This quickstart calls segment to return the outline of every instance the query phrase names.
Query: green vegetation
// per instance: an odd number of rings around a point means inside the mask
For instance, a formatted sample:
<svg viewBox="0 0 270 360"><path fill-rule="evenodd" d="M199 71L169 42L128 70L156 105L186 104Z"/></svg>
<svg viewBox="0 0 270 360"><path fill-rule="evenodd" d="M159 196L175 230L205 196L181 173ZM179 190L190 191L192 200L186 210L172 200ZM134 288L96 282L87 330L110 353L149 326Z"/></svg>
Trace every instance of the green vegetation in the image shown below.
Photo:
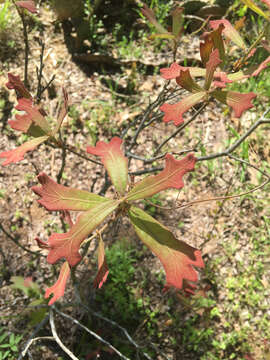
<svg viewBox="0 0 270 360"><path fill-rule="evenodd" d="M23 336L21 335L16 335L13 333L6 332L4 328L0 327L0 360L13 360L18 357L19 351L18 345L21 340Z"/></svg>

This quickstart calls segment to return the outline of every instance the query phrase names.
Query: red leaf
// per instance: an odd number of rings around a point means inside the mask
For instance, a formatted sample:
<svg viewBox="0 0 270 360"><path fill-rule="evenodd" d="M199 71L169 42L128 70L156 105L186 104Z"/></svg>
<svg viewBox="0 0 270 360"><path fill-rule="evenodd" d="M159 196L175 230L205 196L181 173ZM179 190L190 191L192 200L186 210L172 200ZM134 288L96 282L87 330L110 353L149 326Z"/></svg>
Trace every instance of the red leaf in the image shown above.
<svg viewBox="0 0 270 360"><path fill-rule="evenodd" d="M254 106L251 101L253 99L256 97L256 94L252 92L245 94L229 91L227 95L227 104L233 108L234 112L234 116L239 118L242 114L245 111Z"/></svg>
<svg viewBox="0 0 270 360"><path fill-rule="evenodd" d="M165 290L172 286L181 289L183 285L183 280L185 280L185 286L187 286L188 281L196 282L198 279L198 275L193 266L204 268L204 265L200 251L175 238L171 231L142 210L134 206L133 205L130 209L128 214L137 234L140 238L160 260L166 272L166 281Z"/></svg>
<svg viewBox="0 0 270 360"><path fill-rule="evenodd" d="M49 247L48 242L46 242L37 237L35 239L39 248L44 249L49 249Z"/></svg>
<svg viewBox="0 0 270 360"><path fill-rule="evenodd" d="M94 194L90 193L90 192L73 188L68 187L58 184L50 178L44 173L40 173L37 178L42 186L35 186L31 188L35 193L41 197L41 199L37 201L48 210L51 211L59 210L63 210L84 211L88 210L102 202L106 202L110 200Z"/></svg>
<svg viewBox="0 0 270 360"><path fill-rule="evenodd" d="M197 77L204 76L205 74L205 69L204 69L197 67L184 67L176 63L172 63L169 68L164 68L160 69L161 75L164 79L170 80L176 78L180 75L180 71L183 70L183 71L188 70L189 70L191 76Z"/></svg>
<svg viewBox="0 0 270 360"><path fill-rule="evenodd" d="M270 56L266 58L258 67L255 71L254 70L250 76L256 76L269 65L267 64L270 63Z"/></svg>
<svg viewBox="0 0 270 360"><path fill-rule="evenodd" d="M32 13L37 13L37 11L34 1L28 0L24 1L18 1L17 0L16 5L27 10Z"/></svg>
<svg viewBox="0 0 270 360"><path fill-rule="evenodd" d="M47 298L52 294L54 294L52 298L50 300L48 304L49 305L51 305L61 297L64 295L66 284L68 279L70 275L70 268L68 262L66 262L68 261L64 262L61 268L60 273L58 279L54 285L49 288L47 288L45 294L45 298Z"/></svg>
<svg viewBox="0 0 270 360"><path fill-rule="evenodd" d="M71 228L74 225L69 211L65 210L63 211L62 212L61 217L65 223L66 222Z"/></svg>
<svg viewBox="0 0 270 360"><path fill-rule="evenodd" d="M196 159L192 153L180 160L176 160L171 154L167 154L165 158L166 160L165 168L157 175L149 176L141 181L135 185L131 191L127 194L127 200L136 200L145 198L153 195L161 191L165 190L169 188L181 189L184 185L182 177L186 173L194 170Z"/></svg>
<svg viewBox="0 0 270 360"><path fill-rule="evenodd" d="M88 146L87 148L87 152L101 157L101 160L109 174L112 182L116 189L123 195L127 187L128 173L128 160L124 155L121 149L122 140L117 137L113 137L109 143L106 143L100 140L96 145L96 147Z"/></svg>
<svg viewBox="0 0 270 360"><path fill-rule="evenodd" d="M226 91L216 90L218 91L213 91L211 94L217 99L223 103L228 105L233 108L234 112L234 116L238 118L241 117L242 113L250 108L254 106L251 101L253 99L257 96L252 92L246 94L238 93L239 92Z"/></svg>
<svg viewBox="0 0 270 360"><path fill-rule="evenodd" d="M177 126L184 122L182 115L193 106L198 103L206 96L206 92L202 91L203 92L198 92L187 97L183 99L179 102L175 104L170 104L166 103L161 106L159 109L165 113L163 120L164 122L168 122L173 121L176 126Z"/></svg>
<svg viewBox="0 0 270 360"><path fill-rule="evenodd" d="M219 51L220 50L216 49L210 54L208 62L206 64L206 72L205 83L204 87L207 91L209 89L213 79L214 73L218 65L222 62L219 56Z"/></svg>
<svg viewBox="0 0 270 360"><path fill-rule="evenodd" d="M18 147L13 150L8 151L0 153L0 158L6 158L6 159L2 164L3 166L7 165L11 163L15 163L20 161L23 160L25 153L34 149L40 144L46 141L49 137L47 136L42 136L29 141Z"/></svg>
<svg viewBox="0 0 270 360"><path fill-rule="evenodd" d="M200 54L203 65L205 66L207 62L212 51L214 45L212 40L211 37L207 36L206 38L205 36L204 42L201 42L200 45Z"/></svg>
<svg viewBox="0 0 270 360"><path fill-rule="evenodd" d="M98 272L95 278L93 286L95 287L93 288L101 288L104 282L106 282L107 278L109 272L105 256L104 245L104 243L101 237L99 238L98 257Z"/></svg>
<svg viewBox="0 0 270 360"><path fill-rule="evenodd" d="M229 79L226 73L221 71L218 71L214 73L214 79L213 84L215 87L219 87L222 88L226 87L227 83L232 83L233 81Z"/></svg>
<svg viewBox="0 0 270 360"><path fill-rule="evenodd" d="M154 25L157 31L162 34L166 34L168 33L166 29L160 24L158 22L152 9L151 9L145 4L143 4L143 8L141 10L142 14L150 21L152 25Z"/></svg>
<svg viewBox="0 0 270 360"><path fill-rule="evenodd" d="M223 34L237 45L243 49L246 49L246 46L242 38L238 32L232 25L229 21L225 19L220 19L222 20L213 20L209 22L210 26L215 30L218 29L218 28L221 23L224 27Z"/></svg>
<svg viewBox="0 0 270 360"><path fill-rule="evenodd" d="M20 79L20 76L13 75L12 73L8 73L8 77L9 81L6 83L6 87L9 89L14 89L16 93L17 97L17 99L24 98L28 99L32 99L32 97L28 90L25 87L23 83Z"/></svg>
<svg viewBox="0 0 270 360"><path fill-rule="evenodd" d="M199 92L204 90L193 80L193 79L190 74L190 73L189 69L185 70L181 70L180 73L180 74L176 79L177 84L184 88L185 89L193 93Z"/></svg>
<svg viewBox="0 0 270 360"><path fill-rule="evenodd" d="M179 65L180 64L174 63L172 64L171 64L169 68L161 68L160 71L161 73L163 78L168 80L173 79L179 76L181 70L186 70L186 68Z"/></svg>
<svg viewBox="0 0 270 360"><path fill-rule="evenodd" d="M119 201L109 200L104 203L99 204L87 211L82 213L78 218L76 222L67 233L53 233L50 237L48 241L49 247L49 253L47 259L48 263L52 264L64 257L68 262L70 266L74 266L81 260L81 256L79 253L79 249L81 244L93 230L95 230L100 223L111 213L118 207Z"/></svg>
<svg viewBox="0 0 270 360"><path fill-rule="evenodd" d="M16 120L11 120L8 122L11 127L16 130L22 131L26 133L26 132L30 135L37 136L38 132L38 136L50 133L50 127L47 121L40 111L43 111L33 104L32 99L23 98L18 99L18 105L14 108L20 111L23 111L27 114L21 115L18 114L15 116Z"/></svg>
<svg viewBox="0 0 270 360"><path fill-rule="evenodd" d="M209 36L213 44L213 48L219 50L219 55L222 60L224 60L225 56L225 52L223 40L221 35L225 27L224 26L221 22L218 27L214 30L210 32L206 33L205 33L201 36L205 39Z"/></svg>

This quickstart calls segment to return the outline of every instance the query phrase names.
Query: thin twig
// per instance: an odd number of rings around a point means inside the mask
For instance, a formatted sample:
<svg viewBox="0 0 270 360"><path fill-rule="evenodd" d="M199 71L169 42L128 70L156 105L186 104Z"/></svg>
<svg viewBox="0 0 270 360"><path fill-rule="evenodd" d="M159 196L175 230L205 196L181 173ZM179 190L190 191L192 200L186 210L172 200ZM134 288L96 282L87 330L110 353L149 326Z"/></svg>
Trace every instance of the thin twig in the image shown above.
<svg viewBox="0 0 270 360"><path fill-rule="evenodd" d="M197 161L205 161L218 158L220 157L227 156L235 150L242 142L246 140L247 137L251 135L251 134L256 128L262 124L270 124L270 119L265 119L265 116L270 112L270 108L264 112L264 113L261 118L254 123L248 130L248 131L241 136L235 143L226 149L218 153L216 153L200 157L197 158Z"/></svg>
<svg viewBox="0 0 270 360"><path fill-rule="evenodd" d="M244 196L254 192L262 188L269 183L270 183L270 180L268 179L262 184L248 191L244 192L240 194L225 196L215 197L213 198L203 199L192 201L186 204L184 204L178 207L175 208L179 209L185 208L196 204L197 204L210 201L215 201L231 199Z"/></svg>
<svg viewBox="0 0 270 360"><path fill-rule="evenodd" d="M93 159L92 159L85 155L79 153L70 145L66 144L64 145L59 143L59 146L65 146L66 150L71 152L72 153L73 153L79 157L96 164L99 165L103 166L103 164ZM58 148L53 143L47 142L48 145L54 148Z"/></svg>
<svg viewBox="0 0 270 360"><path fill-rule="evenodd" d="M49 88L49 87L51 84L55 79L56 75L54 74L47 84L46 85L46 86L42 88L40 96L42 96L43 92L48 88Z"/></svg>
<svg viewBox="0 0 270 360"><path fill-rule="evenodd" d="M49 318L48 314L36 327L35 329L32 333L28 339L24 348L22 352L21 352L19 357L18 360L21 360L26 354L29 348L32 344L34 342L40 339L48 338L46 337L35 337L40 330L45 326L49 319Z"/></svg>
<svg viewBox="0 0 270 360"><path fill-rule="evenodd" d="M22 353L22 359L26 354L28 352L30 351L28 349L32 344L33 343L39 340L50 340L55 341L55 338L52 336L45 336L41 337L38 337L31 339L29 343L27 345L27 349L26 347ZM21 359L20 356L18 360Z"/></svg>
<svg viewBox="0 0 270 360"><path fill-rule="evenodd" d="M164 145L173 138L181 131L193 121L196 119L196 118L202 111L207 105L207 102L203 104L188 121L184 123L174 132L166 139L161 143L155 151L153 155L156 156Z"/></svg>
<svg viewBox="0 0 270 360"><path fill-rule="evenodd" d="M25 87L28 87L28 72L29 54L29 42L27 28L27 23L26 25L24 10L19 9L14 0L12 0L21 19L23 27L23 33L25 49L24 61L25 59L24 66L24 83Z"/></svg>
<svg viewBox="0 0 270 360"><path fill-rule="evenodd" d="M37 87L37 93L36 95L37 103L39 103L41 99L42 89L41 80L42 82L42 74L44 66L43 62L44 54L45 44L41 39L41 45L40 62L39 69L37 69L38 84Z"/></svg>
<svg viewBox="0 0 270 360"><path fill-rule="evenodd" d="M62 350L73 360L78 360L80 359L76 357L62 342L58 336L57 332L56 331L55 323L54 322L53 309L51 308L49 313L49 317L51 329L53 336L55 340Z"/></svg>
<svg viewBox="0 0 270 360"><path fill-rule="evenodd" d="M23 250L36 256L44 256L42 257L46 256L38 252L34 252L28 249L19 243L18 238L13 236L5 230L5 229L1 223L0 224L0 231L1 229L3 233L12 241L19 247Z"/></svg>
<svg viewBox="0 0 270 360"><path fill-rule="evenodd" d="M167 154L167 152L164 153L158 156L151 158L147 158L141 157L132 153L128 152L126 154L127 157L135 158L134 159L140 160L144 162L144 164L150 164L165 157ZM196 147L192 149L189 149L176 152L170 152L171 154L176 155L181 155L192 152L196 151Z"/></svg>
<svg viewBox="0 0 270 360"><path fill-rule="evenodd" d="M97 334L82 324L77 320L70 316L64 313L55 307L54 306L55 311L62 316L70 320L77 325L83 329L101 342L103 343L116 353L119 357L125 360L131 360L125 356L107 341L105 340ZM52 311L52 309L50 312L51 315ZM78 359L76 358L74 357L74 359ZM60 340L59 337L58 339Z"/></svg>
<svg viewBox="0 0 270 360"><path fill-rule="evenodd" d="M142 351L140 346L135 342L129 334L127 330L114 321L96 312L91 309L86 305L85 305L81 299L80 293L78 287L74 272L71 272L72 279L74 285L75 295L80 306L84 308L87 313L91 313L92 315L105 321L121 330L130 342L137 350L142 352L142 353L148 360L152 360L150 356L146 353ZM100 230L103 231L105 226Z"/></svg>
<svg viewBox="0 0 270 360"><path fill-rule="evenodd" d="M138 176L145 174L151 173L159 171L161 171L165 168L163 167L155 167L153 168L145 169L132 172L129 172L129 175L133 175Z"/></svg>
<svg viewBox="0 0 270 360"><path fill-rule="evenodd" d="M148 107L145 111L139 126L134 135L131 143L128 149L129 153L136 144L137 140L137 139L140 133L143 129L144 124L148 118L148 117L155 107L159 104L163 102L164 95L167 90L167 87L169 83L169 80L164 86L163 90L161 92L158 96L156 100L148 106Z"/></svg>
<svg viewBox="0 0 270 360"><path fill-rule="evenodd" d="M57 175L57 183L60 184L61 178L62 178L66 163L66 150L65 141L64 139L64 143L61 137L61 133L59 130L59 137L61 141L63 144L62 150L61 163L61 167Z"/></svg>

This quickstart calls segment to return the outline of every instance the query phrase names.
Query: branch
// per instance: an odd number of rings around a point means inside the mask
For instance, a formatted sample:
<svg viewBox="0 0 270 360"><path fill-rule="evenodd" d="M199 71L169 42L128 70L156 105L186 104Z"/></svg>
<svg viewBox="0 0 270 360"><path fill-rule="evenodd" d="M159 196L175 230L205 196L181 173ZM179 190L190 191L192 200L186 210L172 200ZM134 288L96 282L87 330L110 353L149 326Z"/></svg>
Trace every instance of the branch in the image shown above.
<svg viewBox="0 0 270 360"><path fill-rule="evenodd" d="M39 42L41 46L40 60L40 64L39 69L37 67L37 75L38 79L37 92L36 96L37 102L38 104L41 100L41 96L43 91L42 90L41 79L42 81L42 74L44 66L43 62L44 54L45 44L42 40Z"/></svg>
<svg viewBox="0 0 270 360"><path fill-rule="evenodd" d="M256 128L262 124L270 124L270 119L265 119L265 116L270 112L270 108L269 107L264 113L261 118L254 123L245 134L242 135L234 144L223 151L221 152L208 155L200 157L197 158L197 161L204 161L213 159L225 156L227 156L235 150Z"/></svg>
<svg viewBox="0 0 270 360"><path fill-rule="evenodd" d="M24 60L25 58L24 67L24 83L25 87L28 87L28 72L29 54L29 42L27 30L27 23L26 25L24 10L20 10L16 4L15 0L12 0L13 4L14 4L19 15L21 19L23 27L23 35L24 39L25 51Z"/></svg>
<svg viewBox="0 0 270 360"><path fill-rule="evenodd" d="M66 163L66 152L65 139L63 143L61 136L61 132L59 130L59 137L61 141L63 144L62 150L61 163L61 167L57 175L57 183L60 184L61 178L62 178Z"/></svg>
<svg viewBox="0 0 270 360"><path fill-rule="evenodd" d="M154 102L149 105L144 114L141 121L139 126L135 133L135 134L129 147L128 149L129 153L136 144L137 139L141 131L143 130L144 126L145 123L148 118L148 117L155 107L162 103L164 99L164 94L166 93L169 82L170 81L167 81L163 89Z"/></svg>
<svg viewBox="0 0 270 360"><path fill-rule="evenodd" d="M40 330L45 326L49 319L49 318L48 314L36 327L28 339L26 344L18 359L19 360L21 360L26 354L32 343L38 340L44 339L45 340L49 340L53 339L54 341L54 338L50 337L35 337Z"/></svg>
<svg viewBox="0 0 270 360"><path fill-rule="evenodd" d="M140 160L144 162L144 164L149 164L154 162L155 161L159 160L163 158L167 155L167 152L158 156L151 158L145 158L141 157L129 152L127 152L126 155L128 157L134 158L135 159ZM176 152L170 152L171 154L176 155L182 155L190 152L194 152L197 151L195 146L195 148L193 149L189 149Z"/></svg>
<svg viewBox="0 0 270 360"><path fill-rule="evenodd" d="M155 150L154 155L155 156L156 156L163 146L169 141L173 138L181 131L193 121L196 119L196 118L202 111L207 105L207 102L205 102L188 121L183 124L173 133L159 145L157 149Z"/></svg>
<svg viewBox="0 0 270 360"><path fill-rule="evenodd" d="M84 308L84 309L87 313L91 313L92 315L105 321L116 327L121 330L130 342L139 351L141 351L141 347L135 342L129 334L127 330L114 321L109 319L106 317L94 311L82 302L80 294L78 287L78 283L77 282L73 271L72 270L71 274L73 282L75 293L76 298L80 306ZM142 353L148 360L152 360L150 356L146 353L142 351ZM56 311L60 311L57 308ZM101 230L105 227L106 226L104 226Z"/></svg>
<svg viewBox="0 0 270 360"><path fill-rule="evenodd" d="M35 252L28 249L19 243L18 238L16 237L14 237L6 231L2 224L0 222L0 231L1 229L3 233L12 241L19 247L25 251L36 256L41 256L45 257L45 255L38 253L40 252Z"/></svg>
<svg viewBox="0 0 270 360"><path fill-rule="evenodd" d="M119 357L125 360L130 360L130 359L126 357L119 351L108 342L102 338L97 334L82 324L77 320L70 316L62 312L55 307L54 308L57 313L70 320L77 325L83 329L101 342L103 343L116 353ZM72 357L70 358L78 360L77 359L76 357ZM52 313L52 309L50 312L50 316ZM63 345L62 343L62 345L61 348Z"/></svg>
<svg viewBox="0 0 270 360"><path fill-rule="evenodd" d="M85 155L79 153L75 150L73 146L65 144L59 142L57 147L55 144L48 142L46 143L53 148L59 148L59 147L63 148L63 146L64 146L66 150L71 152L72 153L73 153L79 157L96 164L99 165L103 166L103 164L93 159L92 159Z"/></svg>
<svg viewBox="0 0 270 360"><path fill-rule="evenodd" d="M53 310L51 308L49 314L50 324L53 336L55 340L62 350L73 360L79 360L62 342L58 336L58 335L56 331L53 314Z"/></svg>

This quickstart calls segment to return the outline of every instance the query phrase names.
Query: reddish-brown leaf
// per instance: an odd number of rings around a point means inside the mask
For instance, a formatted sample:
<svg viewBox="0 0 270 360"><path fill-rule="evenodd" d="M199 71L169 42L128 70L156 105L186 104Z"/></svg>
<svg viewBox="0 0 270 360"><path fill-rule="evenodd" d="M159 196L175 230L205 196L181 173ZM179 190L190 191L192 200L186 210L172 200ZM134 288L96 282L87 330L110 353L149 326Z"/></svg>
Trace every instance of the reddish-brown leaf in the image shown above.
<svg viewBox="0 0 270 360"><path fill-rule="evenodd" d="M23 83L20 79L20 76L13 75L12 73L8 73L8 80L10 80L6 83L6 87L9 89L14 89L16 93L17 97L17 99L24 98L28 99L32 99L32 97L28 90L26 88Z"/></svg>
<svg viewBox="0 0 270 360"><path fill-rule="evenodd" d="M205 83L204 87L207 91L210 88L214 74L215 71L218 65L222 62L219 56L219 51L220 50L216 49L210 54L208 62L206 64L206 70Z"/></svg>
<svg viewBox="0 0 270 360"><path fill-rule="evenodd" d="M16 5L27 10L32 13L37 13L37 9L35 5L35 2L30 0L25 0L27 1L18 1L17 0Z"/></svg>
<svg viewBox="0 0 270 360"><path fill-rule="evenodd" d="M106 282L109 272L105 256L104 243L101 237L101 235L99 239L98 256L98 272L95 278L93 286L95 287L93 288L101 288L104 282Z"/></svg>
<svg viewBox="0 0 270 360"><path fill-rule="evenodd" d="M211 37L207 36L206 36L203 43L202 41L200 44L200 54L203 65L205 66L207 62L208 61L214 45L212 40Z"/></svg>
<svg viewBox="0 0 270 360"><path fill-rule="evenodd" d="M190 74L190 73L189 69L185 70L181 70L180 73L180 74L176 79L177 84L179 85L190 92L194 93L199 92L204 90L193 80L193 79Z"/></svg>
<svg viewBox="0 0 270 360"><path fill-rule="evenodd" d="M40 144L46 141L49 137L47 136L42 136L29 141L20 146L19 147L12 150L0 153L0 158L6 158L6 159L2 164L3 166L7 165L11 163L15 163L20 161L23 160L25 153L34 149Z"/></svg>
<svg viewBox="0 0 270 360"><path fill-rule="evenodd" d="M50 133L50 127L47 121L43 115L42 115L41 111L37 106L33 104L32 99L20 98L16 107L15 108L20 111L24 111L26 113L23 115L16 114L15 119L8 122L11 127L16 130L24 132L34 136L39 136Z"/></svg>
<svg viewBox="0 0 270 360"><path fill-rule="evenodd" d="M252 92L245 94L240 93L231 91L226 91L216 90L211 93L215 98L223 103L228 105L233 108L234 112L234 116L238 118L241 117L242 113L250 108L254 106L251 101L256 97L256 94Z"/></svg>
<svg viewBox="0 0 270 360"><path fill-rule="evenodd" d="M225 19L220 19L222 20L213 20L209 22L210 26L215 30L218 28L220 24L223 24L224 25L223 34L237 45L243 49L246 49L246 45L245 45L244 41L238 32L232 25L229 21Z"/></svg>
<svg viewBox="0 0 270 360"><path fill-rule="evenodd" d="M143 4L143 8L141 10L142 14L150 21L152 25L154 25L157 31L162 34L168 34L168 31L160 24L158 22L152 9L151 9L145 4Z"/></svg>
<svg viewBox="0 0 270 360"><path fill-rule="evenodd" d="M124 194L127 186L128 176L128 160L124 155L121 149L122 141L119 137L113 137L109 143L106 143L102 141L98 142L95 147L89 146L87 148L87 152L94 155L100 156L101 160L109 174L112 182L116 189L120 194Z"/></svg>
<svg viewBox="0 0 270 360"><path fill-rule="evenodd" d="M222 61L225 59L225 52L224 43L222 37L222 33L224 29L224 26L221 22L218 27L214 30L210 32L205 33L201 36L205 39L208 37L210 38L213 44L213 48L219 50L219 55Z"/></svg>
<svg viewBox="0 0 270 360"><path fill-rule="evenodd" d="M169 229L168 229L142 210L132 205L128 213L131 222L134 227L136 232L139 237L161 261L166 273L166 280L165 290L172 286L181 289L183 285L183 280L185 280L186 287L189 281L196 282L198 279L198 275L194 268L194 266L203 268L204 265L200 251L188 245L182 241L177 240Z"/></svg>
<svg viewBox="0 0 270 360"><path fill-rule="evenodd" d="M179 102L175 104L170 104L166 103L161 106L160 110L165 113L163 120L164 122L168 122L173 121L176 126L177 126L184 122L183 115L183 114L193 106L198 103L204 99L206 95L206 91L202 91L193 94L183 99Z"/></svg>
<svg viewBox="0 0 270 360"><path fill-rule="evenodd" d="M69 265L67 261L65 261L61 267L60 273L58 279L54 285L46 289L45 296L45 298L48 298L52 293L53 295L48 304L49 305L51 305L61 297L64 295L66 284L68 279L70 275L70 269Z"/></svg>
<svg viewBox="0 0 270 360"><path fill-rule="evenodd" d="M136 200L146 198L151 196L161 191L165 190L169 188L181 189L184 185L182 177L186 173L194 170L196 159L192 153L180 160L176 160L171 154L167 154L165 158L166 160L165 168L157 175L149 176L138 183L134 186L127 196L127 200Z"/></svg>
<svg viewBox="0 0 270 360"><path fill-rule="evenodd" d="M229 79L226 73L221 71L216 71L214 74L214 79L213 84L215 87L219 87L222 88L226 87L227 83L232 83L233 81Z"/></svg>
<svg viewBox="0 0 270 360"><path fill-rule="evenodd" d="M260 64L259 65L256 70L252 72L251 76L256 76L263 70L267 67L270 62L270 56L269 56Z"/></svg>
<svg viewBox="0 0 270 360"><path fill-rule="evenodd" d="M197 77L204 76L205 76L205 69L204 69L197 67L184 67L176 63L172 63L169 68L164 68L160 69L161 75L163 78L169 80L177 78L180 74L180 72L181 70L186 71L184 70L189 70L191 76Z"/></svg>
<svg viewBox="0 0 270 360"><path fill-rule="evenodd" d="M68 262L70 266L74 266L81 260L81 256L79 253L79 249L81 244L87 237L92 231L94 231L101 222L118 207L119 201L109 200L99 204L89 210L84 212L78 217L76 222L67 233L53 233L50 237L48 241L49 249L49 253L47 259L48 263L52 264L64 257Z"/></svg>
<svg viewBox="0 0 270 360"><path fill-rule="evenodd" d="M37 178L42 186L36 186L32 187L32 191L33 191L42 198L38 202L45 207L48 211L66 210L81 211L85 211L90 209L100 203L110 201L110 200L95 194L91 193L87 191L72 188L58 184L50 178L44 173L40 173Z"/></svg>

